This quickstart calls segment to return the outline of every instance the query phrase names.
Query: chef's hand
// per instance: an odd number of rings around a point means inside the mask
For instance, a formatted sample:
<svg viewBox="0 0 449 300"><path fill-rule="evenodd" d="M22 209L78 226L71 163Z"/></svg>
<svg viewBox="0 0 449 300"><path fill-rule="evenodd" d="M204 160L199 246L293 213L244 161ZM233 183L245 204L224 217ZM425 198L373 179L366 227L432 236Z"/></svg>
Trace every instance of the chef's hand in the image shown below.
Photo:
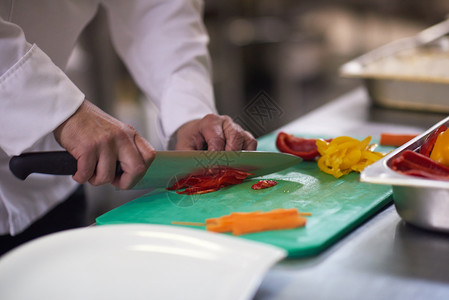
<svg viewBox="0 0 449 300"><path fill-rule="evenodd" d="M77 161L77 171L73 178L76 182L83 183L88 182L94 185L110 183L120 189L128 189L132 187L142 178L155 156L154 148L130 126L119 121L101 110L86 99L78 110L67 120L54 130L54 135L59 144L72 154ZM119 161L124 172L121 176L115 176L116 162Z"/></svg>
<svg viewBox="0 0 449 300"><path fill-rule="evenodd" d="M257 142L255 138L248 132L244 130L229 117L212 114L208 114L204 118L188 122L180 127L176 133L176 150L203 150L205 149L213 151L224 150L228 151L251 150L256 150Z"/></svg>

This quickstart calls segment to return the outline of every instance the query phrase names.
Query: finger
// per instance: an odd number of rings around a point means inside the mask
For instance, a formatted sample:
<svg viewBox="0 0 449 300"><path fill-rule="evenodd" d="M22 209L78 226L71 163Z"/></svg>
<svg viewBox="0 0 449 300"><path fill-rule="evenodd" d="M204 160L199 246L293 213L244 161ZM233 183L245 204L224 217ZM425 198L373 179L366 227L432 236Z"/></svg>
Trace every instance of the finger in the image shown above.
<svg viewBox="0 0 449 300"><path fill-rule="evenodd" d="M207 149L211 151L215 151L224 150L226 144L225 135L223 131L223 127L225 118L220 116L209 114L204 117L201 121L200 132L203 137L205 142L207 145Z"/></svg>
<svg viewBox="0 0 449 300"><path fill-rule="evenodd" d="M126 154L119 154L119 159L123 172L120 176L115 178L113 182L113 185L122 190L129 189L136 184L141 177L146 168L145 163L138 152L135 148L131 150L128 150Z"/></svg>
<svg viewBox="0 0 449 300"><path fill-rule="evenodd" d="M117 157L116 153L112 147L111 147L110 151L105 151L102 153L100 155L96 166L95 173L89 180L89 183L95 186L101 185L103 184L110 183L114 180L115 176L115 171L117 163Z"/></svg>
<svg viewBox="0 0 449 300"><path fill-rule="evenodd" d="M225 134L226 142L225 150L230 151L237 151L241 150L245 148L245 139L247 136L245 131L237 124L233 122L231 118L230 118L226 116L225 117L223 128L224 134Z"/></svg>
<svg viewBox="0 0 449 300"><path fill-rule="evenodd" d="M148 142L136 134L133 138L133 142L125 145L124 147L119 147L119 159L124 173L113 181L113 184L120 189L130 189L143 177L154 158L154 150Z"/></svg>
<svg viewBox="0 0 449 300"><path fill-rule="evenodd" d="M243 131L243 133L242 133L244 138L243 149L241 150L255 151L257 148L257 141L251 133L247 131Z"/></svg>
<svg viewBox="0 0 449 300"><path fill-rule="evenodd" d="M195 132L193 131L188 132L184 131L177 136L176 150L203 150L207 148L207 145L204 138L200 132L199 133L199 130Z"/></svg>
<svg viewBox="0 0 449 300"><path fill-rule="evenodd" d="M97 161L97 155L94 153L90 153L87 155L83 155L78 157L74 156L77 160L77 170L73 177L74 180L79 183L82 184L86 183L94 174Z"/></svg>
<svg viewBox="0 0 449 300"><path fill-rule="evenodd" d="M254 138L252 134L246 131L244 133L245 137L245 141L244 146L242 150L254 151L257 150L257 144L258 144L256 139Z"/></svg>
<svg viewBox="0 0 449 300"><path fill-rule="evenodd" d="M200 131L199 126L200 120L194 120L187 123L182 126L176 133L176 138L177 140L175 150L203 150L205 146L205 141Z"/></svg>
<svg viewBox="0 0 449 300"><path fill-rule="evenodd" d="M228 134L230 134L229 137L226 137L226 143L225 150L228 151L239 151L244 149L245 142L244 137L240 132L236 132L230 133L228 131Z"/></svg>
<svg viewBox="0 0 449 300"><path fill-rule="evenodd" d="M147 168L150 166L154 159L156 154L156 152L150 143L141 136L136 134L135 138L135 142L137 149L139 152Z"/></svg>
<svg viewBox="0 0 449 300"><path fill-rule="evenodd" d="M128 152L125 157L123 154L119 159L120 163L123 173L119 176L115 178L112 184L118 188L124 190L129 189L135 185L142 176L145 169L145 164L143 160L139 156L137 151L134 153Z"/></svg>

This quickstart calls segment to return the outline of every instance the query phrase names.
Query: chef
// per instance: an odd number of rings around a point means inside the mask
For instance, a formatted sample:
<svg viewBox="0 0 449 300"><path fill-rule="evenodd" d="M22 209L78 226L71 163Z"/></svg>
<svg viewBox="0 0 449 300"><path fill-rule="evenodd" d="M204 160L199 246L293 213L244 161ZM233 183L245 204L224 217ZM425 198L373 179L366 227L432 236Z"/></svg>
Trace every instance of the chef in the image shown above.
<svg viewBox="0 0 449 300"><path fill-rule="evenodd" d="M0 254L17 245L33 238L56 231L81 226L85 207L84 193L80 185L87 182L94 185L111 184L120 189L129 189L144 175L154 158L154 148L135 129L105 113L86 99L84 94L68 78L64 72L70 54L82 30L94 16L101 4L108 14L108 24L114 47L147 99L158 109L157 129L150 131L159 133L157 137L166 148L170 141L175 149L194 150L204 149L215 150L256 150L256 140L228 117L216 114L211 83L210 64L207 49L208 37L202 22L202 1L195 0L0 0ZM8 164L10 157L24 152L60 150L65 148L78 160L78 170L73 177L32 174L26 181L17 180L9 171ZM116 178L115 174L115 161L120 161L124 174Z"/></svg>

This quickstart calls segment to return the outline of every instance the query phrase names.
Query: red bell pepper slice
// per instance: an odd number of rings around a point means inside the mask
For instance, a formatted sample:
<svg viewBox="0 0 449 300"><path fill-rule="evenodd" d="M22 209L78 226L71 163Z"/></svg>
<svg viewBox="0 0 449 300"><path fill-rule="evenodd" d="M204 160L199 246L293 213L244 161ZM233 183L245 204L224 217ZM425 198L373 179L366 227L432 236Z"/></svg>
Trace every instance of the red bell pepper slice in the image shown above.
<svg viewBox="0 0 449 300"><path fill-rule="evenodd" d="M398 157L394 159L391 164L392 169L405 175L416 176L431 179L441 180L445 180L449 181L449 168L444 165L437 162L424 155L410 150L406 150Z"/></svg>
<svg viewBox="0 0 449 300"><path fill-rule="evenodd" d="M441 125L438 129L430 134L429 135L421 146L419 152L419 153L424 155L430 157L431 152L433 149L435 143L440 133L446 131L447 129L448 128L444 125Z"/></svg>
<svg viewBox="0 0 449 300"><path fill-rule="evenodd" d="M251 186L251 188L255 190L259 190L271 187L277 185L277 182L273 180L261 180Z"/></svg>
<svg viewBox="0 0 449 300"><path fill-rule="evenodd" d="M215 167L199 170L179 180L166 190L174 190L185 189L182 191L176 191L176 193L189 195L209 193L210 192L216 191L223 187L240 183L248 176L253 174L227 166L213 166Z"/></svg>
<svg viewBox="0 0 449 300"><path fill-rule="evenodd" d="M280 132L277 137L276 142L276 146L278 150L284 153L288 153L300 157L305 160L310 161L315 159L319 154L316 144L317 139L297 137L293 135L284 132ZM325 140L330 141L331 139Z"/></svg>

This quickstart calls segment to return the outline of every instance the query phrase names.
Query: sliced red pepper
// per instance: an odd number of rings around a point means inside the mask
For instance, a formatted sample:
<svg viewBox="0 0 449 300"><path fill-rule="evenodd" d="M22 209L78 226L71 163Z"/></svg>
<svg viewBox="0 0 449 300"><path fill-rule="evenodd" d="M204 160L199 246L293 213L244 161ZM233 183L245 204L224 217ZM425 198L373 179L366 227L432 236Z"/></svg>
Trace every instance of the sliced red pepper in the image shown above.
<svg viewBox="0 0 449 300"><path fill-rule="evenodd" d="M447 128L445 125L441 125L439 128L430 134L429 135L421 146L419 152L420 153L426 156L430 157L431 152L437 139L439 134L447 130Z"/></svg>
<svg viewBox="0 0 449 300"><path fill-rule="evenodd" d="M284 153L288 153L302 158L302 159L310 161L315 159L319 155L316 144L317 139L297 137L293 135L284 132L280 132L277 137L276 142L276 146L278 150ZM325 140L329 142L331 139Z"/></svg>
<svg viewBox="0 0 449 300"><path fill-rule="evenodd" d="M273 180L261 180L251 186L251 188L255 190L259 190L271 187L277 185L277 182Z"/></svg>
<svg viewBox="0 0 449 300"><path fill-rule="evenodd" d="M435 161L424 155L410 150L406 150L398 157L393 160L391 164L392 169L403 174L408 175L422 177L430 179L443 180L449 180L449 168Z"/></svg>
<svg viewBox="0 0 449 300"><path fill-rule="evenodd" d="M449 181L449 178L445 176L440 176L433 174L430 173L426 171L420 170L409 170L407 171L401 172L402 174L410 176L420 177L428 179L439 180Z"/></svg>
<svg viewBox="0 0 449 300"><path fill-rule="evenodd" d="M197 177L192 176L188 176L179 180L174 184L170 187L165 188L168 190L176 190L184 188L190 186L194 185L200 181L201 180Z"/></svg>
<svg viewBox="0 0 449 300"><path fill-rule="evenodd" d="M240 183L248 176L253 174L227 166L213 166L215 167L199 170L179 180L166 190L174 190L185 189L182 191L178 191L175 193L189 195L209 193L210 192L216 191L223 187Z"/></svg>

